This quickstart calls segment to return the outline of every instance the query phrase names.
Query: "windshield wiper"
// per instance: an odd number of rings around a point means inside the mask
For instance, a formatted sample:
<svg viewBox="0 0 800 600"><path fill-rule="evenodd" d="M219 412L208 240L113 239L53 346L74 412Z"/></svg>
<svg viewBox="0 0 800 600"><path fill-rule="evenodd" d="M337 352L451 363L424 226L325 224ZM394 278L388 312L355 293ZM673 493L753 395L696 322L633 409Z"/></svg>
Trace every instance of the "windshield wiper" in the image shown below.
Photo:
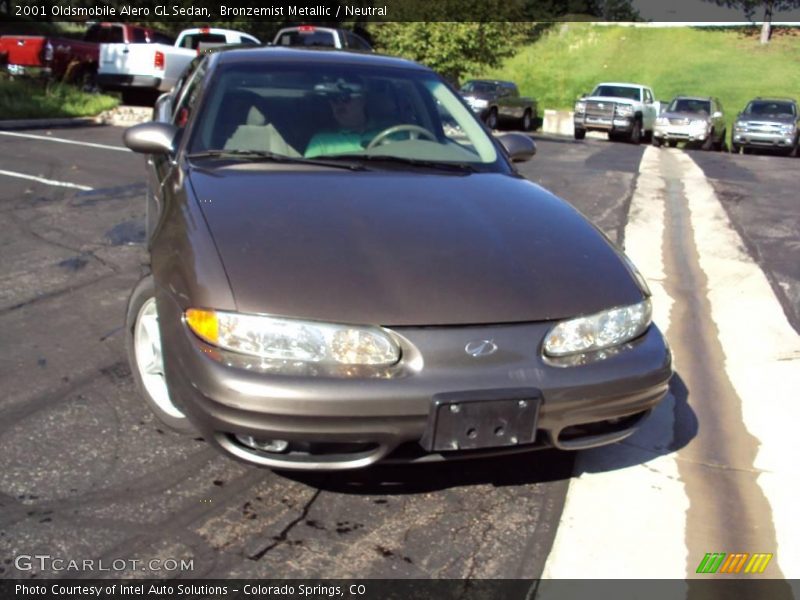
<svg viewBox="0 0 800 600"><path fill-rule="evenodd" d="M190 159L205 158L238 158L273 162L291 164L306 164L358 171L362 171L367 169L362 165L357 162L346 162L338 160L329 160L315 159L300 157L294 157L268 151L248 150L230 150L212 149L189 154L186 157Z"/></svg>
<svg viewBox="0 0 800 600"><path fill-rule="evenodd" d="M472 165L465 163L419 159L403 157L391 155L382 155L362 154L352 155L349 154L345 155L329 155L325 157L334 160L344 159L355 160L359 160L369 162L384 162L401 164L433 169L450 171L454 171L462 173L477 173L478 169Z"/></svg>

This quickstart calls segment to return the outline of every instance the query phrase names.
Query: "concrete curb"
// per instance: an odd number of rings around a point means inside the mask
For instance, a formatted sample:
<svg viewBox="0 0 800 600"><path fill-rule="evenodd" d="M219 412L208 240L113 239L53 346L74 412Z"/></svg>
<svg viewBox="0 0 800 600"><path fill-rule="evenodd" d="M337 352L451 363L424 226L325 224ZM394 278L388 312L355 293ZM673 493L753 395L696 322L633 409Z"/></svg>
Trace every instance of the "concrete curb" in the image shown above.
<svg viewBox="0 0 800 600"><path fill-rule="evenodd" d="M68 127L93 126L105 125L126 127L145 122L150 120L152 113L152 108L148 107L124 106L119 106L94 117L35 119L6 120L0 121L0 128L5 130Z"/></svg>

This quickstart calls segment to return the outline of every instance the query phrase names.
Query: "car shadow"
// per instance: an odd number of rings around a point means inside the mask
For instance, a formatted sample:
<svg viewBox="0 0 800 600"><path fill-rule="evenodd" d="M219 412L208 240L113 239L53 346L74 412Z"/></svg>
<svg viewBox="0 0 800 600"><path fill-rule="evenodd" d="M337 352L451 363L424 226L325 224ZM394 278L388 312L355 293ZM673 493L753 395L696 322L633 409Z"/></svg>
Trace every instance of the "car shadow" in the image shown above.
<svg viewBox="0 0 800 600"><path fill-rule="evenodd" d="M448 461L423 464L391 465L378 465L362 470L311 473L288 471L275 471L279 476L319 489L347 494L364 495L392 494L397 495L427 493L458 487L481 485L491 485L497 487L516 486L567 480L572 476L575 453L545 449L499 457Z"/></svg>
<svg viewBox="0 0 800 600"><path fill-rule="evenodd" d="M669 393L633 435L617 444L584 451L580 455L580 460L576 461L574 475L611 471L642 464L662 456L679 451L698 435L699 424L696 414L689 404L690 393L679 374L675 373L670 383Z"/></svg>

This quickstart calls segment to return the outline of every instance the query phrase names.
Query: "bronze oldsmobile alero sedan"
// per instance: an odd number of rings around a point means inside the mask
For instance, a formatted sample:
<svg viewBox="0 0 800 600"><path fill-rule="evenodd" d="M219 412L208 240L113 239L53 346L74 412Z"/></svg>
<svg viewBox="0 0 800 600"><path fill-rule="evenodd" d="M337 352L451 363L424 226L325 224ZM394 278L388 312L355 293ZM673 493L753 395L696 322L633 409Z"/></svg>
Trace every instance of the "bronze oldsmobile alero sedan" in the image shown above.
<svg viewBox="0 0 800 600"><path fill-rule="evenodd" d="M544 447L579 449L615 442L630 435L667 392L672 356L651 317L650 292L631 262L574 208L518 174L512 162L531 158L536 146L522 133L493 138L455 91L433 71L402 59L334 51L273 48L231 49L207 56L174 93L159 100L153 121L126 130L125 144L148 157L147 236L151 271L133 290L127 312L128 348L134 376L147 403L163 422L179 430L195 430L228 455L266 467L293 469L341 469L363 467L379 461L431 461L524 451Z"/></svg>

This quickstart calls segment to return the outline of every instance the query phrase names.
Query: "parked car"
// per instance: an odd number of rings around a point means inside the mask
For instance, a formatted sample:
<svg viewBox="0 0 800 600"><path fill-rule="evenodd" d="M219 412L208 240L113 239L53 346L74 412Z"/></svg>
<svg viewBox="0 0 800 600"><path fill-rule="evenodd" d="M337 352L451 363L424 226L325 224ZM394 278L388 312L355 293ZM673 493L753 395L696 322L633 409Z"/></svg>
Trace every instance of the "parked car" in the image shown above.
<svg viewBox="0 0 800 600"><path fill-rule="evenodd" d="M636 144L652 135L655 127L655 121L660 111L660 102L656 101L651 88L640 84L624 83L602 83L597 85L588 97L584 96L576 102L574 110L574 139L584 139L587 131L602 131L608 133L609 139L616 140L624 139Z"/></svg>
<svg viewBox="0 0 800 600"><path fill-rule="evenodd" d="M188 80L175 108L163 107L164 121L137 125L123 134L129 149L148 155L149 209L156 223L148 232L151 272L137 284L128 303L126 336L133 375L147 403L164 423L184 431L198 430L215 447L245 462L282 469L342 469L368 466L380 460L429 461L518 452L549 446L579 450L625 439L667 392L672 359L661 333L651 321L650 295L645 282L623 253L571 206L519 175L511 161L531 158L535 142L521 133L491 136L446 82L432 70L406 60L376 55L267 47L225 50L206 56ZM171 115L189 114L182 127Z"/></svg>
<svg viewBox="0 0 800 600"><path fill-rule="evenodd" d="M710 97L677 96L669 104L666 110L657 118L652 140L653 145L660 146L665 143L674 148L678 142L695 143L705 150L722 150L726 142L726 123L722 105L718 98Z"/></svg>
<svg viewBox="0 0 800 600"><path fill-rule="evenodd" d="M110 43L102 45L100 53L100 65L98 75L98 84L104 91L121 91L125 102L139 102L145 94L152 98L154 93L169 91L192 60L204 50L226 44L234 45L247 44L257 45L261 42L252 35L239 31L207 27L186 29L180 33L173 44L153 44L146 46L132 46L125 43Z"/></svg>
<svg viewBox="0 0 800 600"><path fill-rule="evenodd" d="M755 98L749 102L745 108L737 117L732 135L731 146L731 152L746 152L754 148L762 148L786 150L793 156L798 156L800 152L800 117L797 103L794 99L772 98Z"/></svg>
<svg viewBox="0 0 800 600"><path fill-rule="evenodd" d="M523 131L532 130L538 116L537 104L534 99L520 96L518 89L515 83L509 81L491 80L468 80L460 89L461 94L473 110L486 124L490 129L497 129L502 122L512 121Z"/></svg>
<svg viewBox="0 0 800 600"><path fill-rule="evenodd" d="M100 43L117 42L131 44L147 44L169 41L173 38L152 29L124 23L95 23L87 29L82 40L47 36L11 35L0 36L0 55L5 55L4 61L9 72L15 74L45 75L60 80L93 84L97 73Z"/></svg>
<svg viewBox="0 0 800 600"><path fill-rule="evenodd" d="M317 47L364 51L373 51L372 46L363 38L350 30L308 25L282 28L274 38L273 45L288 47Z"/></svg>

